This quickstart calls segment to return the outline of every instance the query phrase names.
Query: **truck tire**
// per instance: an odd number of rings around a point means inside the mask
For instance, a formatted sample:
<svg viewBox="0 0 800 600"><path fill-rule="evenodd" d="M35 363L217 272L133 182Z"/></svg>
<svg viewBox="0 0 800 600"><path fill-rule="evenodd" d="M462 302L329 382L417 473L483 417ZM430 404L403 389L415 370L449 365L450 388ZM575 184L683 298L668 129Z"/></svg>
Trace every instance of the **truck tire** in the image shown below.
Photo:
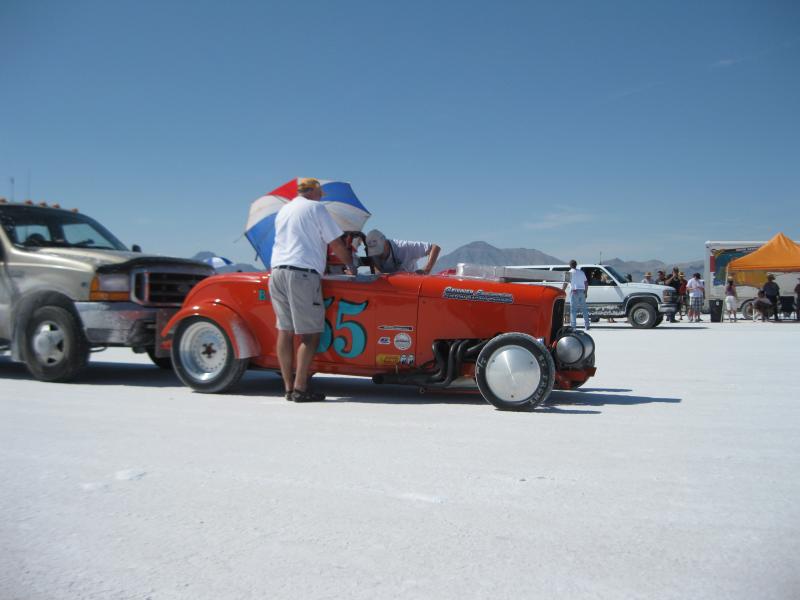
<svg viewBox="0 0 800 600"><path fill-rule="evenodd" d="M644 328L646 329L655 327L658 314L654 306L646 301L641 301L633 305L629 311L628 318L631 325L635 328Z"/></svg>
<svg viewBox="0 0 800 600"><path fill-rule="evenodd" d="M753 301L749 300L741 304L740 309L743 319L747 320L751 320L753 318L754 306Z"/></svg>
<svg viewBox="0 0 800 600"><path fill-rule="evenodd" d="M551 354L543 344L529 335L518 333L507 333L492 338L482 349L476 362L476 380L480 391L485 400L500 410L531 410L546 400L552 390L555 378L555 366Z"/></svg>
<svg viewBox="0 0 800 600"><path fill-rule="evenodd" d="M206 393L219 393L229 390L239 381L247 368L249 360L236 358L231 342L223 328L209 318L195 317L183 321L179 324L173 340L171 353L173 368L182 382L196 391Z"/></svg>
<svg viewBox="0 0 800 600"><path fill-rule="evenodd" d="M23 351L24 361L29 372L39 381L63 382L72 380L87 364L89 356L89 346L77 318L67 309L57 306L44 306L34 311L25 325Z"/></svg>

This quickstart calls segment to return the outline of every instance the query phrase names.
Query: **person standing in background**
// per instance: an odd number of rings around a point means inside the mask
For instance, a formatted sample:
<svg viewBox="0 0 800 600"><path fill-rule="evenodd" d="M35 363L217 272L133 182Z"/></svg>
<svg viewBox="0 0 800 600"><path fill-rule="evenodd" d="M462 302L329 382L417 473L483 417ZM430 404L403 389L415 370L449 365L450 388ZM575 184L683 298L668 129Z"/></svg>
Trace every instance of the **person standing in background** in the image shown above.
<svg viewBox="0 0 800 600"><path fill-rule="evenodd" d="M737 322L737 293L733 278L728 278L725 290L725 307L728 314L729 321Z"/></svg>
<svg viewBox="0 0 800 600"><path fill-rule="evenodd" d="M688 282L687 281L684 272L680 272L679 277L680 285L678 291L678 308L679 320L683 320L683 316L688 306L688 302L687 291L686 287Z"/></svg>
<svg viewBox="0 0 800 600"><path fill-rule="evenodd" d="M573 329L577 327L577 314L579 309L583 317L586 331L590 330L590 318L586 306L587 279L585 274L582 270L577 268L577 263L574 259L569 262L570 269L565 275L565 280L562 287L562 291L570 288L568 295L570 306L570 324Z"/></svg>
<svg viewBox="0 0 800 600"><path fill-rule="evenodd" d="M680 277L680 272L678 267L674 267L670 276L666 280L665 284L671 287L675 290L676 300L678 303L678 310L680 310L680 305L679 296L681 284ZM675 313L669 313L668 318L669 322L676 323Z"/></svg>
<svg viewBox="0 0 800 600"><path fill-rule="evenodd" d="M700 316L702 308L704 293L704 283L701 279L699 273L695 273L692 278L687 282L687 291L689 295L689 303L690 301L688 312L689 322L701 322Z"/></svg>
<svg viewBox="0 0 800 600"><path fill-rule="evenodd" d="M799 282L794 288L795 302L795 316L797 321L800 321L800 278L798 278Z"/></svg>
<svg viewBox="0 0 800 600"><path fill-rule="evenodd" d="M779 315L780 305L780 289L778 285L775 281L775 276L772 274L767 274L767 281L762 288L766 297L771 302L773 309L775 322L780 321Z"/></svg>

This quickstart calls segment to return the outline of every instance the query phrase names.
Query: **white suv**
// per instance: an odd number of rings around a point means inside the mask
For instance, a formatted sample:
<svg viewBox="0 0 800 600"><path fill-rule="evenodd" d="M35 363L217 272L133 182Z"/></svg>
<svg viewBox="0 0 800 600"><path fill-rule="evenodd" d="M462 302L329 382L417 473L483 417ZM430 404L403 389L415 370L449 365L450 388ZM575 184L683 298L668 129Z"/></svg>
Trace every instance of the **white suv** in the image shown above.
<svg viewBox="0 0 800 600"><path fill-rule="evenodd" d="M636 328L652 328L661 323L665 315L674 314L677 310L677 295L673 287L663 285L628 282L625 277L611 266L596 264L582 264L578 267L585 272L588 281L587 308L592 319L612 317L627 317L630 324ZM543 282L549 285L562 287L565 273L570 269L569 265L525 265L509 267L511 269L534 269L540 271L549 271L553 273L553 278Z"/></svg>

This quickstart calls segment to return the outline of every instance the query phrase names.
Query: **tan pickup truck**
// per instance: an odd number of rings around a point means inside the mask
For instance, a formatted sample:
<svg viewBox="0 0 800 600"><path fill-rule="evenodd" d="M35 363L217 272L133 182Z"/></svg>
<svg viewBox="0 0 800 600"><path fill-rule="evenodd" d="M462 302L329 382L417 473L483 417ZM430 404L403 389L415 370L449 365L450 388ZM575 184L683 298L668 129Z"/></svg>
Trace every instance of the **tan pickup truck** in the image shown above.
<svg viewBox="0 0 800 600"><path fill-rule="evenodd" d="M213 268L200 262L145 254L128 250L115 236L93 219L76 211L29 203L10 203L0 198L0 352L11 353L12 360L24 362L33 377L45 381L66 381L74 378L87 363L91 352L111 346L131 347L135 352L147 352L156 365L165 368L170 366L168 354L160 351L156 337L161 325L176 311L191 288L199 281L213 273Z"/></svg>

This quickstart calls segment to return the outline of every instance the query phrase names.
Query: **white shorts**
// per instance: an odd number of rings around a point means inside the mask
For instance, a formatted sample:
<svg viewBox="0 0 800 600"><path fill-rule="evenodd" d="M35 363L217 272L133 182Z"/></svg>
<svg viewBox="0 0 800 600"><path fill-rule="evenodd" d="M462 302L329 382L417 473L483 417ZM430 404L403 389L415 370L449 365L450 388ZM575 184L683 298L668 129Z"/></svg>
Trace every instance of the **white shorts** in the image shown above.
<svg viewBox="0 0 800 600"><path fill-rule="evenodd" d="M733 296L726 296L725 301L726 310L731 311L736 311L737 307L737 301L735 297Z"/></svg>

